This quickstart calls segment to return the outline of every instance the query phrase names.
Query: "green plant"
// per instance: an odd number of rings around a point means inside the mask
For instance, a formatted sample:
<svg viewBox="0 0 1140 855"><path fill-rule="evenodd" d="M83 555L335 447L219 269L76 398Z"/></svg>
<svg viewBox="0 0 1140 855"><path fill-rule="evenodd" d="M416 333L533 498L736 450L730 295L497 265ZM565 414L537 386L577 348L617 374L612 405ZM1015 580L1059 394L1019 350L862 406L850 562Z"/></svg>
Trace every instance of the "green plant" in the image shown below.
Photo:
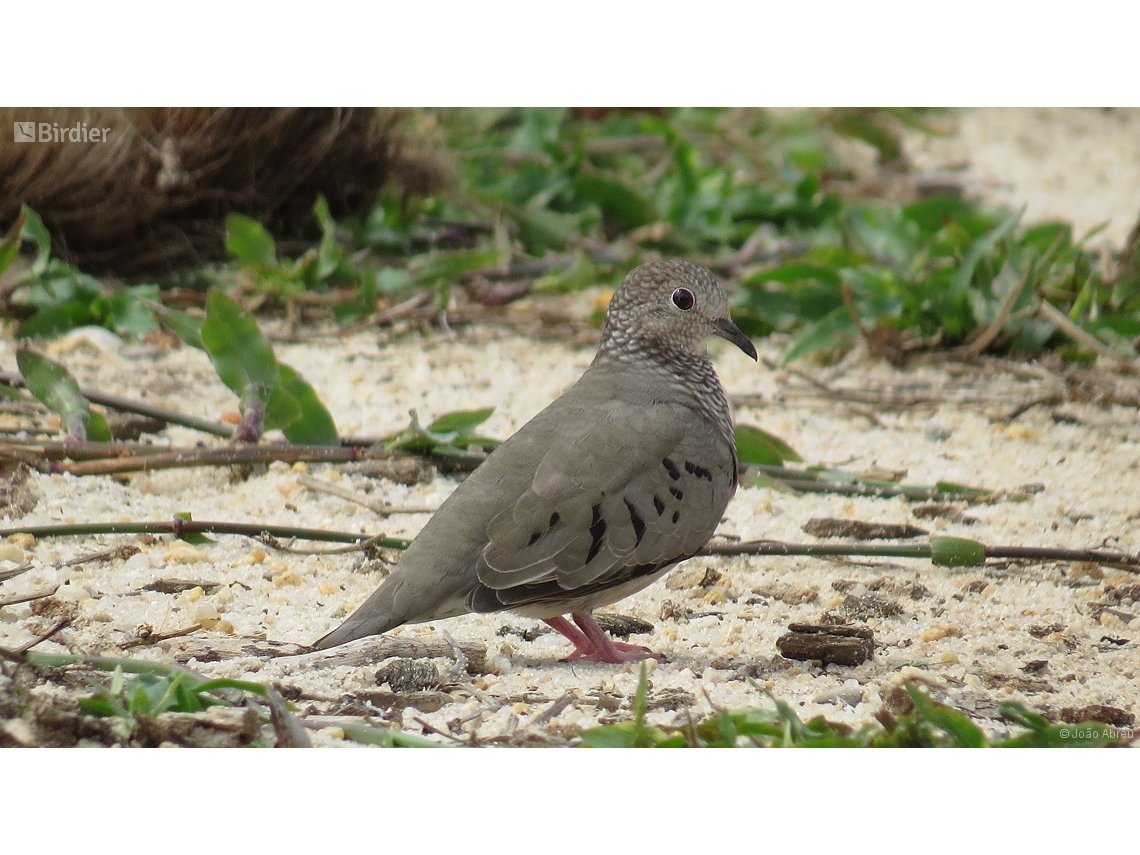
<svg viewBox="0 0 1140 855"><path fill-rule="evenodd" d="M140 717L155 718L165 712L197 713L211 706L229 704L212 694L221 689L261 690L260 685L235 681L195 682L183 672L160 674L140 674L128 679L121 665L113 670L110 685L94 684L95 694L78 702L81 710L95 716L118 718L116 732L123 742L129 740Z"/></svg>
<svg viewBox="0 0 1140 855"><path fill-rule="evenodd" d="M243 417L234 437L255 442L264 430L279 428L292 443L335 445L340 442L335 423L310 384L291 367L277 361L271 345L260 331L254 318L232 299L214 289L207 295L207 313L204 321L185 314L166 313L164 320L187 344L205 349L220 378L240 399Z"/></svg>
<svg viewBox="0 0 1140 855"><path fill-rule="evenodd" d="M914 712L897 718L887 713L880 714L880 723L855 728L816 717L804 723L787 702L772 698L773 709L721 710L677 730L649 726L644 722L647 703L647 670L643 665L633 703L633 720L589 729L580 733L583 747L724 747L962 747L1095 747L1119 744L1120 737L1113 728L1093 722L1070 725L1053 723L1013 701L1000 704L1001 717L1025 730L1007 737L990 738L962 712L932 700L913 683L904 684Z"/></svg>
<svg viewBox="0 0 1140 855"><path fill-rule="evenodd" d="M259 720L264 724L271 721L280 741L284 735L294 745L309 743L287 704L273 688L254 682L229 679L206 679L178 665L132 659L30 652L19 655L4 650L7 658L15 657L36 665L55 668L78 667L111 672L110 683L92 681L93 694L79 700L80 711L97 717L114 719L114 735L123 744L130 744L140 718L156 718L167 711L197 715L211 707L253 703L257 707ZM436 743L422 737L389 728L350 723L343 726L346 739L387 747L437 747ZM271 745L263 737L250 743L256 748Z"/></svg>
<svg viewBox="0 0 1140 855"><path fill-rule="evenodd" d="M158 298L159 287L151 283L110 290L96 279L51 255L51 237L39 216L28 205L22 205L19 217L0 241L0 277L4 274L15 260L23 243L32 243L36 249L36 256L29 268L16 279L12 300L18 305L33 311L32 316L20 322L17 334L20 338L52 337L75 327L97 324L122 334L137 336L156 330L159 325L149 304Z"/></svg>
<svg viewBox="0 0 1140 855"><path fill-rule="evenodd" d="M112 437L106 421L100 414L91 410L89 403L80 392L77 381L62 365L26 347L21 347L17 352L17 363L28 389L34 397L50 410L60 415L62 428L71 440L81 442L89 440L107 442L111 441Z"/></svg>
<svg viewBox="0 0 1140 855"><path fill-rule="evenodd" d="M903 207L866 202L846 204L836 220L838 232L800 255L743 277L737 307L752 332L777 329L794 333L782 357L785 362L814 354L832 352L860 335L880 344L888 356L912 346L958 345L1033 353L1057 338L1059 328L1039 311L1043 301L1049 302L1125 357L1136 353L1128 339L1140 334L1140 285L1107 281L1096 254L1084 248L1084 240L1074 242L1068 224L1048 223L1019 228L1020 215L1003 215L953 197L934 197Z"/></svg>
<svg viewBox="0 0 1140 855"><path fill-rule="evenodd" d="M416 411L410 411L411 422L409 427L381 441L385 448L431 454L438 457L467 457L470 453L468 449L474 445L489 452L499 445L501 441L476 434L473 430L489 418L495 408L485 408L469 411L454 411L441 415L426 428L420 425Z"/></svg>

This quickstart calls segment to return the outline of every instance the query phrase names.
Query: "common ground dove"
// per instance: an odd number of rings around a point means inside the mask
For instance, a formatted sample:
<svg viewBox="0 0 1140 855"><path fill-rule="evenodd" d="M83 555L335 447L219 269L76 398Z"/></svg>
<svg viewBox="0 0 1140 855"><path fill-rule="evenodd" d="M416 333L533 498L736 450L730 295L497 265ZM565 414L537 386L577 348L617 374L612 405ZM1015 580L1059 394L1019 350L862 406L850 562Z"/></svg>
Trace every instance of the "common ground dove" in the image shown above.
<svg viewBox="0 0 1140 855"><path fill-rule="evenodd" d="M394 573L339 627L315 643L322 650L409 623L504 610L543 620L576 645L571 658L615 663L655 657L648 649L613 642L591 616L591 610L617 601L651 584L673 565L696 554L711 537L738 483L731 411L704 344L709 335L728 339L755 360L756 349L730 318L726 294L710 271L683 261L663 261L642 265L628 275L610 303L596 357L579 380L499 447L443 503L403 555Z"/></svg>

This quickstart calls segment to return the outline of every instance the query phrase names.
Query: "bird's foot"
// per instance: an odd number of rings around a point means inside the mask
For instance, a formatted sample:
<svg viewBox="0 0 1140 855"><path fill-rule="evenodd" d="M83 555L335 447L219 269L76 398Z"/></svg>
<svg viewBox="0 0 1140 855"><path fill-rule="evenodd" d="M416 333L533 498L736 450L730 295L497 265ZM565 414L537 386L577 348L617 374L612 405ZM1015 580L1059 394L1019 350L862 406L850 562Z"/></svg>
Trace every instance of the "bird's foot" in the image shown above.
<svg viewBox="0 0 1140 855"><path fill-rule="evenodd" d="M544 620L546 623L569 639L575 646L575 652L561 661L588 661L618 664L654 659L663 662L664 657L644 647L613 641L588 613L573 613L573 618L578 628L561 616Z"/></svg>
<svg viewBox="0 0 1140 855"><path fill-rule="evenodd" d="M644 647L611 641L607 649L584 652L579 650L560 661L566 662L577 661L589 661L616 664L621 664L627 662L636 662L651 659L658 661L665 661L663 656Z"/></svg>

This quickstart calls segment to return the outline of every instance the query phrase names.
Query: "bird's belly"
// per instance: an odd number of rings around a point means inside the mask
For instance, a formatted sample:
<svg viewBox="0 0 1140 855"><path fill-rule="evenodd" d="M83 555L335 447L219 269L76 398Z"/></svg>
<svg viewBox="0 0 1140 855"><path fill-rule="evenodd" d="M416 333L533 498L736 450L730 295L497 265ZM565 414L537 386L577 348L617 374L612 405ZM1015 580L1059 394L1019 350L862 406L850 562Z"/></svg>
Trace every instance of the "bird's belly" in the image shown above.
<svg viewBox="0 0 1140 855"><path fill-rule="evenodd" d="M615 603L647 587L659 579L676 565L669 565L652 574L635 578L610 588L593 591L587 595L576 598L568 592L566 598L554 603L546 602L530 603L508 608L512 612L529 618L546 619L559 615L580 612L589 612L595 609Z"/></svg>

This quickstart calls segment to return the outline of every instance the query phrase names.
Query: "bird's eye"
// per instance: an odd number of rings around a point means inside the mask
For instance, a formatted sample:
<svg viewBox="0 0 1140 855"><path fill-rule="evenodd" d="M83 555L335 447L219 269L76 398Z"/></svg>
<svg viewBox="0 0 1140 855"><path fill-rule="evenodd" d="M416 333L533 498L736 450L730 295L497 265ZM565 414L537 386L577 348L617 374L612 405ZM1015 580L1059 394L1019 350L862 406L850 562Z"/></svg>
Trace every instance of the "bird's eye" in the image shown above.
<svg viewBox="0 0 1140 855"><path fill-rule="evenodd" d="M695 299L693 293L689 290L685 288L678 288L673 293L671 298L674 305L679 309L683 311L689 311L695 306Z"/></svg>

